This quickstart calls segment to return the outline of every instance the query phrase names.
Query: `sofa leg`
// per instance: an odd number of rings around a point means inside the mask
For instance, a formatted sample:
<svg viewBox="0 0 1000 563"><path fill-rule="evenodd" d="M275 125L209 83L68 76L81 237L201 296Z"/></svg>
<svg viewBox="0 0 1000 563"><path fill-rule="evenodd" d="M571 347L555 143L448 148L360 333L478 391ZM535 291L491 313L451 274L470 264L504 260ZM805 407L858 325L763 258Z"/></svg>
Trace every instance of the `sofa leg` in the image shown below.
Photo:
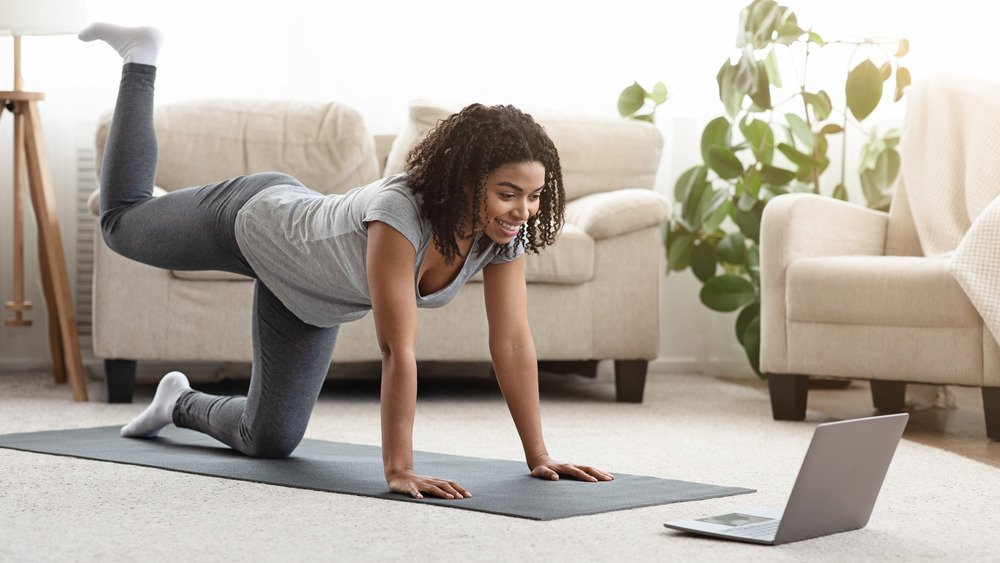
<svg viewBox="0 0 1000 563"><path fill-rule="evenodd" d="M767 377L773 417L774 420L805 420L809 382L809 377L805 375L768 373Z"/></svg>
<svg viewBox="0 0 1000 563"><path fill-rule="evenodd" d="M548 360L538 362L538 369L545 372L559 374L576 374L593 378L597 377L598 360L574 361L560 361Z"/></svg>
<svg viewBox="0 0 1000 563"><path fill-rule="evenodd" d="M991 440L1000 441L1000 387L983 387L982 392L987 435Z"/></svg>
<svg viewBox="0 0 1000 563"><path fill-rule="evenodd" d="M643 402L644 386L648 369L648 360L615 360L616 402L623 402L639 403Z"/></svg>
<svg viewBox="0 0 1000 563"><path fill-rule="evenodd" d="M905 401L906 382L897 381L871 380L870 383L874 407L879 411L887 413L896 413L904 411Z"/></svg>
<svg viewBox="0 0 1000 563"><path fill-rule="evenodd" d="M104 363L107 382L108 394L108 403L131 403L133 400L133 393L137 362L136 360L105 359Z"/></svg>

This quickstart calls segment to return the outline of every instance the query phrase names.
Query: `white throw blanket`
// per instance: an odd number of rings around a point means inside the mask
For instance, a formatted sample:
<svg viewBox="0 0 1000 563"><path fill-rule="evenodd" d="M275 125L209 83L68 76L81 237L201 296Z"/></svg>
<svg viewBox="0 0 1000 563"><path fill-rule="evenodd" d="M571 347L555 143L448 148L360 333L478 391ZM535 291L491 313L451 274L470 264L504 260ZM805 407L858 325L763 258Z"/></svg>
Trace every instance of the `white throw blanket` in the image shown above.
<svg viewBox="0 0 1000 563"><path fill-rule="evenodd" d="M995 339L1000 343L1000 197L1000 84L970 77L941 76L911 87L903 136L901 171L917 232L926 257L950 253L949 269L982 317Z"/></svg>

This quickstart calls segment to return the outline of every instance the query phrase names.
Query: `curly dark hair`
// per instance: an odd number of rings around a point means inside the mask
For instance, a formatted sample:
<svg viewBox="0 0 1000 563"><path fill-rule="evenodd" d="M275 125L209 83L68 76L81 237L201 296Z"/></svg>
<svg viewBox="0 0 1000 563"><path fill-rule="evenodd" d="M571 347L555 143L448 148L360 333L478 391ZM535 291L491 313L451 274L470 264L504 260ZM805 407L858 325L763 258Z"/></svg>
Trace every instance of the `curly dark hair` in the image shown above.
<svg viewBox="0 0 1000 563"><path fill-rule="evenodd" d="M503 165L538 161L545 168L545 183L541 193L538 213L530 218L514 240L502 251L508 258L513 256L517 243L523 245L526 252L538 253L540 249L553 243L564 222L565 198L558 152L545 130L529 115L510 105L486 106L475 102L440 122L406 154L407 184L413 192L422 194L421 215L429 220L432 227L434 244L449 265L460 253L457 238L468 239L462 229L468 220L468 211L472 209L474 222L484 202L484 191L487 175ZM487 237L482 237L477 252L482 253L493 242Z"/></svg>

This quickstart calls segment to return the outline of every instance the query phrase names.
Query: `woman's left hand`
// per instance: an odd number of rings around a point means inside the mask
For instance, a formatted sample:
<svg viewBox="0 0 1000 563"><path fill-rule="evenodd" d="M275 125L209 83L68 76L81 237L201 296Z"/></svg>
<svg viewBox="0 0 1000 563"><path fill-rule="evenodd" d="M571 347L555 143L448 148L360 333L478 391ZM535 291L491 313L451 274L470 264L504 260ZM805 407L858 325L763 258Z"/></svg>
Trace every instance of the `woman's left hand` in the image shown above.
<svg viewBox="0 0 1000 563"><path fill-rule="evenodd" d="M567 463L558 462L547 456L540 456L531 462L531 476L538 478L552 480L558 480L560 475L590 482L605 481L613 480L615 478L611 474L592 467Z"/></svg>

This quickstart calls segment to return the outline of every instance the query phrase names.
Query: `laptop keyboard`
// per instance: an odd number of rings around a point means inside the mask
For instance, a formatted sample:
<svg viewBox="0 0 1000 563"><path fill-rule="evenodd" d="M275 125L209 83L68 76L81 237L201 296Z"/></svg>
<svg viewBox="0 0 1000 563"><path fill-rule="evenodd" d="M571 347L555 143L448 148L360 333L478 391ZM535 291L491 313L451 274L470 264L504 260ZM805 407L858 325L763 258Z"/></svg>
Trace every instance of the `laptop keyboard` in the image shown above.
<svg viewBox="0 0 1000 563"><path fill-rule="evenodd" d="M780 519L754 526L747 526L727 531L726 534L731 535L755 539L773 539L780 524Z"/></svg>

